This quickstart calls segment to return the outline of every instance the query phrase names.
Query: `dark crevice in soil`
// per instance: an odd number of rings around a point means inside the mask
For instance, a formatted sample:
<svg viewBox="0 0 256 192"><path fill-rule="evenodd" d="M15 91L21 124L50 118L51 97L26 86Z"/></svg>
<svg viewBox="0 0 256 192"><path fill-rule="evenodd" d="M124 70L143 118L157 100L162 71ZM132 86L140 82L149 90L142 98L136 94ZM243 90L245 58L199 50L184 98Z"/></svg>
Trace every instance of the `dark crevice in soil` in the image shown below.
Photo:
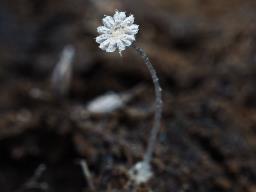
<svg viewBox="0 0 256 192"><path fill-rule="evenodd" d="M226 160L225 158L218 148L211 143L211 139L207 137L199 136L201 135L197 135L193 134L195 135L191 135L191 138L198 143L199 147L204 151L207 153L210 158L211 159L218 165L222 168L227 177L233 182L231 183L235 183L237 182L237 178L236 175L235 175L229 171L226 165Z"/></svg>

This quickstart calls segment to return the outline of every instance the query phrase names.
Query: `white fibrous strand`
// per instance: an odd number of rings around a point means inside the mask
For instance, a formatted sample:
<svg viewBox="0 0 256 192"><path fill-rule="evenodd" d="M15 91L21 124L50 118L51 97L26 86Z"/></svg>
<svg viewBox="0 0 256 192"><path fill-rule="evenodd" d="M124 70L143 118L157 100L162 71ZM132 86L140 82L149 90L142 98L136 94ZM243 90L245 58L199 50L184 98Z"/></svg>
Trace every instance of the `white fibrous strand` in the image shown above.
<svg viewBox="0 0 256 192"><path fill-rule="evenodd" d="M96 37L96 42L100 44L98 47L107 52L114 52L117 50L120 54L121 56L121 52L125 50L127 46L128 47L132 45L132 44L135 40L135 35L138 33L139 29L139 25L134 24L134 17L135 16L131 15L127 17L125 12L122 12L116 11L113 17L111 16L106 16L102 19L103 25L103 26L98 26L97 31L100 35Z"/></svg>

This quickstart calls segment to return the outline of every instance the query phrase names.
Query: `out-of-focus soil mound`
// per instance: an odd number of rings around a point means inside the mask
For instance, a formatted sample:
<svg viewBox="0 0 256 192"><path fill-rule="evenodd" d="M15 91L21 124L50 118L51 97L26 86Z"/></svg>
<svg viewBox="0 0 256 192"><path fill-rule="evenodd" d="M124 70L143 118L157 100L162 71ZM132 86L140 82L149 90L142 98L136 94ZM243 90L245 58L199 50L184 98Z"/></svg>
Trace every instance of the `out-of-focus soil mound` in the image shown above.
<svg viewBox="0 0 256 192"><path fill-rule="evenodd" d="M91 173L95 191L129 191L127 171L133 164L141 159L147 143L153 115L152 110L154 94L150 77L141 60L131 48L121 57L117 54L107 54L100 50L94 40L96 36L96 28L104 14L112 14L115 9L124 10L135 15L136 23L140 25L140 31L137 37L137 44L145 49L157 71L163 88L164 100L164 111L161 130L153 161L154 176L148 184L140 187L137 191L151 191L168 192L172 191L211 192L219 191L256 192L256 90L255 86L256 76L256 0L231 0L227 1L205 0L146 0L142 1L122 0L44 0L1 0L0 5L0 116L0 192L39 191L60 192L90 191L90 185L85 179L78 161L85 158ZM71 88L67 97L63 99L53 98L50 87L50 77L54 66L58 61L61 52L65 45L73 45L76 50ZM128 92L138 86L142 87L141 91L123 108L106 116L84 114L82 108L94 98L109 91Z"/></svg>

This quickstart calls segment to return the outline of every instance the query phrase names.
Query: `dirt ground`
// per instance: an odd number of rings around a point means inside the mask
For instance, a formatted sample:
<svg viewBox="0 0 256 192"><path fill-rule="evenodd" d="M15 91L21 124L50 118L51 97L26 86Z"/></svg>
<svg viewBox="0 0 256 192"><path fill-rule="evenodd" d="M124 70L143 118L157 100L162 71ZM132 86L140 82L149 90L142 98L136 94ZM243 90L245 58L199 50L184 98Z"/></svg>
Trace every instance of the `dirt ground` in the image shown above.
<svg viewBox="0 0 256 192"><path fill-rule="evenodd" d="M224 1L212 0L122 0L0 0L0 142L0 192L66 192L97 191L186 192L256 192L256 4L256 0L228 0ZM129 185L127 171L133 164L142 159L147 144L153 117L154 92L151 79L140 57L131 48L124 52L122 57L117 54L109 54L100 50L95 42L96 29L105 14L112 15L115 9L126 11L135 15L135 22L140 25L140 31L137 37L137 45L145 49L156 69L163 89L164 109L160 134L152 163L154 174L150 182L140 186ZM66 45L75 46L75 52L73 76L67 96L60 97L53 94L50 80L53 69ZM136 95L121 109L105 115L94 115L85 111L85 106L93 99L107 92L129 93L138 90ZM91 175L91 180L85 179L79 162L86 159Z"/></svg>

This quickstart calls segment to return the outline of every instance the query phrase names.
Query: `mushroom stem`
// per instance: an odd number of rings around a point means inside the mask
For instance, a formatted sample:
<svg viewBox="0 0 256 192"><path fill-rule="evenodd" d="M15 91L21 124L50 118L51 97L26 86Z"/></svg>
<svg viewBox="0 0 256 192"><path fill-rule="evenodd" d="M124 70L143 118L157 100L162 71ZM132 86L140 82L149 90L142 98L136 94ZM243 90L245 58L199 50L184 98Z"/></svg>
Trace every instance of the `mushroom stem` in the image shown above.
<svg viewBox="0 0 256 192"><path fill-rule="evenodd" d="M161 120L163 104L162 99L162 91L161 87L159 83L159 79L157 75L156 71L153 66L149 59L149 58L145 52L142 48L138 48L134 43L132 46L142 58L143 59L146 66L151 75L154 86L155 92L155 112L153 126L150 135L147 149L144 155L143 162L150 164L150 162L152 159L153 154L155 146L156 146L158 133L160 129Z"/></svg>

